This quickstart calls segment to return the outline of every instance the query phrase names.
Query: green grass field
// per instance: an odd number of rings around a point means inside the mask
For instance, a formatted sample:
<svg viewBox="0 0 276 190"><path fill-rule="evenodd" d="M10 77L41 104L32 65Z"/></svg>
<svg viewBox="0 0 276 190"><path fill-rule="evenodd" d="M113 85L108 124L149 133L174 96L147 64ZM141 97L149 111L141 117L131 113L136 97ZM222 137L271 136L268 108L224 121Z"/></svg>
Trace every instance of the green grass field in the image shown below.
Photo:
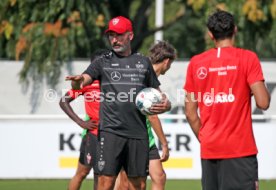
<svg viewBox="0 0 276 190"><path fill-rule="evenodd" d="M65 180L0 180L0 190L66 190L67 188L68 181L67 179ZM166 190L201 190L200 180L168 180L166 186ZM263 180L261 181L260 182L260 190L276 190L276 180L269 180L265 181ZM91 179L86 179L88 180L85 180L81 189L82 190L92 190L93 188L93 183ZM150 181L148 181L147 186L149 190Z"/></svg>

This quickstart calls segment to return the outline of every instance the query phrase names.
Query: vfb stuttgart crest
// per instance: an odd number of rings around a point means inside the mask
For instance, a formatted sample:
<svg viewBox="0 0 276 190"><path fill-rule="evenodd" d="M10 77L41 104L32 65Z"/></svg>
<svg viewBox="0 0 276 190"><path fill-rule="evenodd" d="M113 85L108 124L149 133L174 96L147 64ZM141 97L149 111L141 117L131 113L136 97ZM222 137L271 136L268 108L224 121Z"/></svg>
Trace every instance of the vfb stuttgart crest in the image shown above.
<svg viewBox="0 0 276 190"><path fill-rule="evenodd" d="M112 24L115 25L119 22L119 19L118 18L114 18L112 21Z"/></svg>
<svg viewBox="0 0 276 190"><path fill-rule="evenodd" d="M105 165L105 161L98 161L98 167L99 171L102 171Z"/></svg>

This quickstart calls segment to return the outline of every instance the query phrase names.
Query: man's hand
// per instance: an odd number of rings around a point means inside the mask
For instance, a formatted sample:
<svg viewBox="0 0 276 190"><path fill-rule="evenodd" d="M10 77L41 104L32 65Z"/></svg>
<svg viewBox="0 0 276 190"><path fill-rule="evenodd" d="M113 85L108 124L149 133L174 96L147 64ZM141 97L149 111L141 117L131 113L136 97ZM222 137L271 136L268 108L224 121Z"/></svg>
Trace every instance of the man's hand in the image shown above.
<svg viewBox="0 0 276 190"><path fill-rule="evenodd" d="M152 114L160 114L170 110L171 108L171 103L168 98L167 98L165 94L162 94L162 99L161 103L155 104L153 104L149 110Z"/></svg>
<svg viewBox="0 0 276 190"><path fill-rule="evenodd" d="M80 120L79 122L78 120L78 125L84 129L93 130L93 129L97 129L98 127L98 121L92 120L86 121Z"/></svg>
<svg viewBox="0 0 276 190"><path fill-rule="evenodd" d="M67 81L70 80L71 82L72 88L77 90L83 88L83 84L84 78L82 75L77 75L73 76L68 76L64 79Z"/></svg>
<svg viewBox="0 0 276 190"><path fill-rule="evenodd" d="M169 158L169 149L167 143L166 145L162 145L162 153L160 161L163 162L167 161Z"/></svg>

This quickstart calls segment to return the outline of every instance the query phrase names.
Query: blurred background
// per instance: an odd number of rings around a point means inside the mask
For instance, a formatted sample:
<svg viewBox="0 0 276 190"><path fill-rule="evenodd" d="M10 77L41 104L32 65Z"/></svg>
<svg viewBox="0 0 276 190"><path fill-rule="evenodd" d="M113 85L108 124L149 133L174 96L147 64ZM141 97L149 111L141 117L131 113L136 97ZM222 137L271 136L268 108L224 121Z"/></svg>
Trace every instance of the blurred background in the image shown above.
<svg viewBox="0 0 276 190"><path fill-rule="evenodd" d="M275 139L276 129L276 91L276 0L242 0L238 1L228 0L124 0L27 0L23 1L15 0L0 0L0 9L0 109L0 189L43 189L47 189L52 185L52 189L65 189L68 179L72 177L75 171L78 155L81 129L62 112L58 104L60 98L70 87L70 83L64 81L65 76L72 74L81 74L89 64L90 55L97 49L109 47L104 32L110 19L115 16L121 15L130 18L133 22L135 36L132 45L133 51L137 51L147 55L149 47L158 40L168 40L177 50L179 56L166 75L160 78L162 90L167 93L173 104L172 112L160 115L165 133L169 142L171 151L171 159L164 164L169 179L167 189L201 189L199 180L201 174L199 154L199 145L188 125L183 114L184 94L182 88L185 81L186 67L191 57L213 46L212 41L207 37L206 23L208 16L217 9L227 10L234 14L238 30L236 38L236 46L252 50L257 53L261 61L267 85L272 97L270 109L264 112L256 108L253 101L252 111L254 122L254 131L259 149L259 161L261 184L265 189L276 189L276 143ZM72 104L76 112L80 115L84 114L83 98L79 98ZM91 179L83 189L92 187Z"/></svg>

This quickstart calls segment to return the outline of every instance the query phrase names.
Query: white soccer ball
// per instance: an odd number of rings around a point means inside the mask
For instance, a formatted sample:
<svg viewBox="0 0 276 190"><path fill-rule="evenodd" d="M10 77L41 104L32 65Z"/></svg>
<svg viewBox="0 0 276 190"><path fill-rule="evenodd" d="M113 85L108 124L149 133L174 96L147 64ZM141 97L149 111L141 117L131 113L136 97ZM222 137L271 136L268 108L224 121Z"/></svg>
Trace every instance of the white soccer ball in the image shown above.
<svg viewBox="0 0 276 190"><path fill-rule="evenodd" d="M142 114L147 115L152 115L152 114L149 110L153 104L160 103L162 99L162 95L157 89L153 88L145 88L142 90L137 94L135 102L137 107L141 112Z"/></svg>

